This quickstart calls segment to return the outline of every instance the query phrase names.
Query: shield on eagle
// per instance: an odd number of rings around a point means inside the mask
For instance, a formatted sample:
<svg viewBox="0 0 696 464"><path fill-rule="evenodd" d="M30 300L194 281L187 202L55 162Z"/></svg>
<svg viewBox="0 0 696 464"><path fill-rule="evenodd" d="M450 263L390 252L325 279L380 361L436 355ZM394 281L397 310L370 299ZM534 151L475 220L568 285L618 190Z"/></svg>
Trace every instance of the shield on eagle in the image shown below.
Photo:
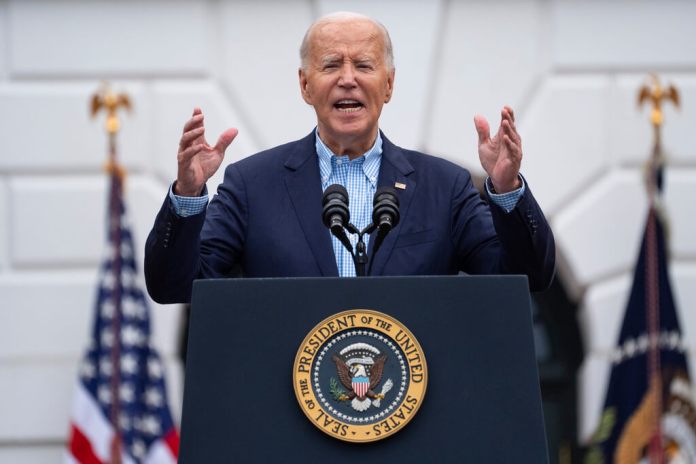
<svg viewBox="0 0 696 464"><path fill-rule="evenodd" d="M357 376L352 378L352 383L351 383L353 390L359 398L365 398L366 394L369 389L369 377L365 376Z"/></svg>

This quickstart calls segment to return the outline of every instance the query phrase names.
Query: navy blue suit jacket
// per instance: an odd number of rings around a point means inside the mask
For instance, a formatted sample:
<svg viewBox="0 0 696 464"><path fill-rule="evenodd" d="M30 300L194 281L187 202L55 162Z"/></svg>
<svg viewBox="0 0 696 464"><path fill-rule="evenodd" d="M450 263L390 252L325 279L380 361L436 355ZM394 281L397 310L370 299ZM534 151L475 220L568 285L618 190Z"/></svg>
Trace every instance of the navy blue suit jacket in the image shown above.
<svg viewBox="0 0 696 464"><path fill-rule="evenodd" d="M146 242L145 273L148 290L153 298L160 303L186 302L190 300L191 287L193 279L237 276L258 277L284 277L339 276L329 231L322 223L322 190L313 132L303 139L273 148L230 165L226 168L224 180L205 212L191 217L181 218L175 214L167 197ZM494 205L489 206L481 200L468 171L448 161L398 147L383 136L383 150L378 186L393 186L398 182L405 185L405 189L396 189L400 203L401 222L390 233L374 257L368 248L368 254L373 262L372 275L436 275L455 274L461 271L474 274L516 273L528 275L531 289L542 289L549 285L554 272L555 250L553 235L528 186L515 209L509 213Z"/></svg>

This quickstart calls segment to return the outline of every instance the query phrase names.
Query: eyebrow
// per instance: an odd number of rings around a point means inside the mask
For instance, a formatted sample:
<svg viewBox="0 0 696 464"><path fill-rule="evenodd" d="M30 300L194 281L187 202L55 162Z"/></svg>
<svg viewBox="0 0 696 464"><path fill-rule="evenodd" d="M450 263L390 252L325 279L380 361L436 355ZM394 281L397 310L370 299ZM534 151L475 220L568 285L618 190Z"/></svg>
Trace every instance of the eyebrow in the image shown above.
<svg viewBox="0 0 696 464"><path fill-rule="evenodd" d="M342 61L342 58L338 55L328 55L330 56L323 57L321 62L323 66L324 65L330 64Z"/></svg>
<svg viewBox="0 0 696 464"><path fill-rule="evenodd" d="M342 62L344 58L339 55L330 55L322 58L321 63L322 65L333 64L338 62ZM374 57L366 56L362 56L351 60L357 64L371 64L377 61Z"/></svg>

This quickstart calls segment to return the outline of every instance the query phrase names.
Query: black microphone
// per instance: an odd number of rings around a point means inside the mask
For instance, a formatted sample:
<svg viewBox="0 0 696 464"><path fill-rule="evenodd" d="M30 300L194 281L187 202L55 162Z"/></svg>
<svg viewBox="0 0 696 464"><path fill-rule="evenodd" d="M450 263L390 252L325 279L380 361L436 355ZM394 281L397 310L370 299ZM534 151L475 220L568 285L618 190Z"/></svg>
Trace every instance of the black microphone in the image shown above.
<svg viewBox="0 0 696 464"><path fill-rule="evenodd" d="M333 184L326 189L323 196L322 203L323 208L322 217L324 225L331 230L334 235L342 231L349 222L350 217L348 193L345 187L339 184Z"/></svg>
<svg viewBox="0 0 696 464"><path fill-rule="evenodd" d="M353 225L349 222L350 216L348 194L346 188L339 184L332 184L325 191L322 200L322 219L325 226L330 229L331 232L348 250L354 257L353 247L345 231L346 227L352 234L355 229Z"/></svg>
<svg viewBox="0 0 696 464"><path fill-rule="evenodd" d="M373 204L372 227L377 228L377 232L374 243L372 247L372 258L369 264L368 275L370 275L376 252L381 246L386 236L392 229L398 225L400 219L399 204L399 200L394 189L390 187L381 187L376 192L373 199Z"/></svg>
<svg viewBox="0 0 696 464"><path fill-rule="evenodd" d="M390 230L398 225L400 219L399 204L399 200L394 189L390 187L382 187L374 194L373 205L373 212L372 219L373 223L378 229L380 235L386 235Z"/></svg>

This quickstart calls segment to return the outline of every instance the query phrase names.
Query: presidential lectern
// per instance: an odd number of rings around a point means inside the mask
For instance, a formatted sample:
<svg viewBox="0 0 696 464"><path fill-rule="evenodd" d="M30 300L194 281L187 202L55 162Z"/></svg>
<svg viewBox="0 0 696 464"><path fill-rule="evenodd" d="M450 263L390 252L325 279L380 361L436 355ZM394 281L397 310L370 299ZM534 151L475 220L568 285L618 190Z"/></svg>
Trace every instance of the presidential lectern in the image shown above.
<svg viewBox="0 0 696 464"><path fill-rule="evenodd" d="M452 463L548 463L537 368L534 353L530 299L525 276L452 276L448 277L400 277L207 280L194 282L184 393L180 457L182 463Z"/></svg>

